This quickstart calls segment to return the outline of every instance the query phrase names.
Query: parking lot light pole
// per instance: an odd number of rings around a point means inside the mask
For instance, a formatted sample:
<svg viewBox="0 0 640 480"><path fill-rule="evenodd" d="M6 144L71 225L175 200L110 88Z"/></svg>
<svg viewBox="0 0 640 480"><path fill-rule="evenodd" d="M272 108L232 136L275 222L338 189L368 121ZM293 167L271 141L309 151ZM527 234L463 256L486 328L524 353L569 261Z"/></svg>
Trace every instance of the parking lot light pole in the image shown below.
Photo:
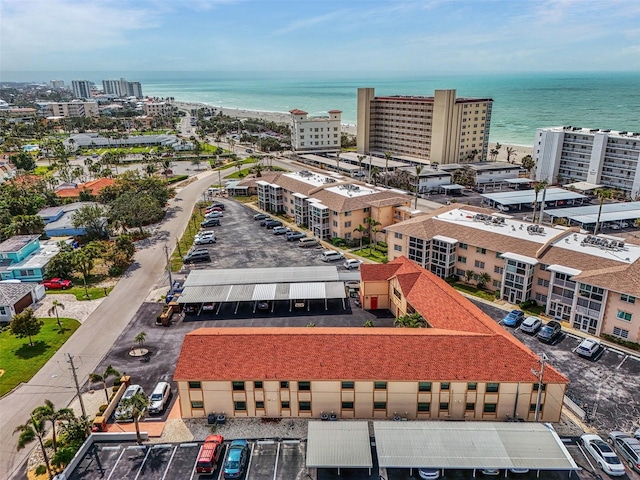
<svg viewBox="0 0 640 480"><path fill-rule="evenodd" d="M534 422L539 422L543 385L543 381L545 366L548 359L545 353L542 353L541 360L540 358L541 367L539 371L532 369L531 372L539 378L536 405Z"/></svg>

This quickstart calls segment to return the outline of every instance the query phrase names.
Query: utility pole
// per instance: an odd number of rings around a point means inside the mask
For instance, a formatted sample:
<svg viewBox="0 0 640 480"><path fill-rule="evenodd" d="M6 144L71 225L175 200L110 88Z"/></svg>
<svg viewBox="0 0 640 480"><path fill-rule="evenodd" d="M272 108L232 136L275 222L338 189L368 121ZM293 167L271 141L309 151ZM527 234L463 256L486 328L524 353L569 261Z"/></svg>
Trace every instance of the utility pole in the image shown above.
<svg viewBox="0 0 640 480"><path fill-rule="evenodd" d="M171 294L173 290L173 284L169 254L169 250L167 244L164 244L163 249L164 251L167 264L167 269L170 289L169 292Z"/></svg>
<svg viewBox="0 0 640 480"><path fill-rule="evenodd" d="M545 366L548 359L545 353L542 353L541 360L540 358L541 367L539 371L532 369L531 371L534 375L538 376L539 381L538 384L538 388L536 404L535 415L534 421L539 422L540 413L541 407L541 403L543 387L543 381Z"/></svg>
<svg viewBox="0 0 640 480"><path fill-rule="evenodd" d="M71 369L74 380L81 409L83 417L87 417L86 411L80 390L75 367L73 361L73 356L67 352L68 362L71 366Z"/></svg>

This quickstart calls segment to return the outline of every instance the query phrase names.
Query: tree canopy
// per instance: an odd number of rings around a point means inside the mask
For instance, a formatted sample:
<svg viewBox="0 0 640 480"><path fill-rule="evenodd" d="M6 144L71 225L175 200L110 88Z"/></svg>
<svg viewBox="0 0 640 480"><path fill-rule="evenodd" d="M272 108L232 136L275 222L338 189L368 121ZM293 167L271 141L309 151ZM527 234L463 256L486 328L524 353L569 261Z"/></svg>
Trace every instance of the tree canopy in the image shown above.
<svg viewBox="0 0 640 480"><path fill-rule="evenodd" d="M38 334L44 324L44 322L36 317L35 316L31 308L27 308L21 312L14 315L9 325L12 334L19 338L28 338L30 346L33 346L32 337Z"/></svg>

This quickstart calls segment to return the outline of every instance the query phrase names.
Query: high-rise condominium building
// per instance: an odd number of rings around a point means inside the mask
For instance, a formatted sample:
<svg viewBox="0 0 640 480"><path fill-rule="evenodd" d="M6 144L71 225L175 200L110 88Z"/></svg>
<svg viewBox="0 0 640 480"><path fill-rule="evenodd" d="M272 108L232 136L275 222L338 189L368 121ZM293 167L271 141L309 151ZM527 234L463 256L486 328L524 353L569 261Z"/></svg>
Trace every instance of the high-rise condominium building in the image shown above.
<svg viewBox="0 0 640 480"><path fill-rule="evenodd" d="M119 97L122 96L121 84L121 80L110 79L112 80L102 80L103 90L104 94L109 95L115 95Z"/></svg>
<svg viewBox="0 0 640 480"><path fill-rule="evenodd" d="M328 112L329 116L308 117L308 112L296 109L290 111L292 132L291 137L292 149L298 153L325 152L339 152L341 144L341 110L332 110Z"/></svg>
<svg viewBox="0 0 640 480"><path fill-rule="evenodd" d="M52 88L56 89L60 89L65 88L65 85L63 80L52 80L50 83Z"/></svg>
<svg viewBox="0 0 640 480"><path fill-rule="evenodd" d="M115 79L103 80L102 83L104 93L108 95L117 95L118 97L133 96L139 98L143 98L142 90L140 82L130 82L123 78L118 79L120 80Z"/></svg>
<svg viewBox="0 0 640 480"><path fill-rule="evenodd" d="M560 127L540 128L536 132L536 139L533 151L533 157L536 163L536 179L562 183L570 183L581 181L622 190L634 198L640 194L640 132L613 131L606 129L589 129L578 127Z"/></svg>
<svg viewBox="0 0 640 480"><path fill-rule="evenodd" d="M436 90L434 97L412 96L392 96L376 97L374 88L359 88L357 103L357 150L359 154L385 152L443 164L476 161L486 159L488 147L492 102L491 98L456 98L456 90Z"/></svg>
<svg viewBox="0 0 640 480"><path fill-rule="evenodd" d="M140 82L127 82L127 96L134 96L137 98L142 98L143 96L141 84Z"/></svg>
<svg viewBox="0 0 640 480"><path fill-rule="evenodd" d="M72 87L73 93L75 97L80 99L85 98L91 98L91 94L92 82L85 80L72 80Z"/></svg>

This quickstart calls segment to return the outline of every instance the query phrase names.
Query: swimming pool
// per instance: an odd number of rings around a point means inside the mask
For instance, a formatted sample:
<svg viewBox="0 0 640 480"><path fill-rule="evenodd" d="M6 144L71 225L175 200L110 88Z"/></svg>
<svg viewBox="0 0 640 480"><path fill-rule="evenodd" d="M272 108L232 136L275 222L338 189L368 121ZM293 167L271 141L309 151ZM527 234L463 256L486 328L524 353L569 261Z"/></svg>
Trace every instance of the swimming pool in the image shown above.
<svg viewBox="0 0 640 480"><path fill-rule="evenodd" d="M28 144L30 145L25 145L22 147L23 151L29 152L33 151L37 151L39 150L39 146L34 144Z"/></svg>

